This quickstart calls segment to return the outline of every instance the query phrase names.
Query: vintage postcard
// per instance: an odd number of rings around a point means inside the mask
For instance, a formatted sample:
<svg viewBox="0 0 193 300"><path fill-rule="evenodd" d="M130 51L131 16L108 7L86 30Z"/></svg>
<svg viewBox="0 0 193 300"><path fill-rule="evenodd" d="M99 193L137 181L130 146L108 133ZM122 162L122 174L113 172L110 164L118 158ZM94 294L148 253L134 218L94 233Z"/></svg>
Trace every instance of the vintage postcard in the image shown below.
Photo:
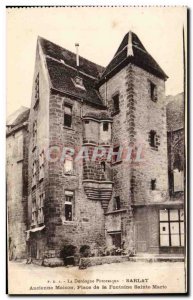
<svg viewBox="0 0 193 300"><path fill-rule="evenodd" d="M7 256L8 278L7 293L12 295L25 294L39 295L46 294L82 295L137 294L187 294L187 174L186 162L187 150L187 7L65 7L7 7L7 74L6 167L7 205Z"/></svg>

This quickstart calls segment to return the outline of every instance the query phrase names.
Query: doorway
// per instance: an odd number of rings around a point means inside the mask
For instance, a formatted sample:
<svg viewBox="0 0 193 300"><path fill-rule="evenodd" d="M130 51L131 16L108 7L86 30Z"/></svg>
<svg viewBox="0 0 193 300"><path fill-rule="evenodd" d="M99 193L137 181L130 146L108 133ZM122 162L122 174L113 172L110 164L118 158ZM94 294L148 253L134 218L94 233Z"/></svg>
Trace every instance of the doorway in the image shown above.
<svg viewBox="0 0 193 300"><path fill-rule="evenodd" d="M115 233L111 234L112 241L112 245L116 247L117 248L121 248L121 232L117 232L119 233Z"/></svg>
<svg viewBox="0 0 193 300"><path fill-rule="evenodd" d="M140 253L144 253L147 252L147 248L146 231L146 226L145 226L143 221L136 221L135 226L135 238L136 252Z"/></svg>

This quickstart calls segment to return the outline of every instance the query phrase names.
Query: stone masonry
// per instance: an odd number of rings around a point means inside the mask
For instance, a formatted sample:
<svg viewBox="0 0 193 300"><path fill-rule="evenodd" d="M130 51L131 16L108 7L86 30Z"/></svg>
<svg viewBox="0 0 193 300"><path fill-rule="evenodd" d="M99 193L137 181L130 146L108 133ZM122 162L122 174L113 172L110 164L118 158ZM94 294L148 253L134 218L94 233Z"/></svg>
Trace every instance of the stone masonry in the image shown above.
<svg viewBox="0 0 193 300"><path fill-rule="evenodd" d="M89 246L91 254L96 256L110 252L115 248L127 254L144 252L154 253L183 252L183 231L179 232L179 240L172 235L172 229L166 235L164 224L160 222L160 216L166 212L170 215L177 213L182 218L183 200L180 192L176 198L171 195L170 173L176 163L176 156L171 151L174 140L181 140L181 149L183 142L176 130L173 136L169 129L167 134L165 84L167 76L146 50L137 36L130 31L124 37L114 57L105 69L79 56L80 65L76 65L77 55L38 36L31 104L28 123L19 128L13 126L7 135L7 182L8 214L9 226L10 258L28 257L42 261L61 257L62 249L66 246L75 246L75 256L79 257L81 246ZM23 148L22 157L16 157L20 152ZM169 148L167 148L167 137L169 141ZM170 166L168 170L168 156ZM185 153L181 152L181 158ZM96 159L92 158L96 154Z"/></svg>

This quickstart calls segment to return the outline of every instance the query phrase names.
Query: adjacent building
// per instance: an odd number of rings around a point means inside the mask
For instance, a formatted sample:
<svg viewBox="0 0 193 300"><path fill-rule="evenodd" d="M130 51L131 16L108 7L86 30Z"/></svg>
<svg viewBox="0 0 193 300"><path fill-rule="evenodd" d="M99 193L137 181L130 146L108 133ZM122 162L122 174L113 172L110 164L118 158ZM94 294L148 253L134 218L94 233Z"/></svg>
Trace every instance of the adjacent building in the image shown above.
<svg viewBox="0 0 193 300"><path fill-rule="evenodd" d="M167 76L145 48L135 33L128 31L106 69L39 36L37 44L31 106L25 131L27 143L22 144L26 147L27 156L23 159L27 183L23 181L23 177L10 179L10 170L7 166L8 202L8 213L14 209L11 203L11 196L21 207L23 218L18 217L18 224L23 223L22 231L26 239L26 250L21 252L35 259L41 259L59 256L64 245L75 245L78 253L81 246L86 245L90 246L92 254L98 255L114 247L123 249L127 253L183 253L184 245L184 235L183 231L184 217L183 213L184 201L182 181L184 177L184 124L182 114L177 122L173 113L176 107L172 102L166 105L165 86ZM19 183L26 187L24 194L20 193L18 199L14 189ZM13 139L14 134L12 129L7 135L7 140ZM9 219L9 237L14 220ZM166 123L166 107L168 119Z"/></svg>
<svg viewBox="0 0 193 300"><path fill-rule="evenodd" d="M27 209L28 189L27 191L28 181L28 146L29 142L28 135L28 125L29 109L25 107L21 107L18 111L11 116L7 121L6 127L6 147L7 151L6 156L6 184L7 206L7 211L8 233L8 237L9 259L18 259L26 257L26 231L28 226L30 226L30 220L28 220Z"/></svg>

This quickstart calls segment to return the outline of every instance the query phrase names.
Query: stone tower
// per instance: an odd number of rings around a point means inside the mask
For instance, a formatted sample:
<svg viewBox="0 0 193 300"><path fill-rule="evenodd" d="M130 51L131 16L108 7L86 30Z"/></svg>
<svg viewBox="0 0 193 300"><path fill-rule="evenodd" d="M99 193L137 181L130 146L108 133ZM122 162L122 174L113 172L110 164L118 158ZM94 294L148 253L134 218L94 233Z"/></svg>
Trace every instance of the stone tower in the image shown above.
<svg viewBox="0 0 193 300"><path fill-rule="evenodd" d="M123 148L122 158L112 164L113 180L114 184L113 195L107 212L106 223L107 245L115 244L120 245L123 243L129 248L134 249L138 252L159 252L159 209L168 201L167 156L166 116L165 95L165 83L167 76L143 46L136 34L128 32L123 39L118 49L113 58L103 73L99 81L99 90L112 116L112 142L115 152ZM132 148L131 159L128 161L126 153ZM137 152L140 157L136 158Z"/></svg>

